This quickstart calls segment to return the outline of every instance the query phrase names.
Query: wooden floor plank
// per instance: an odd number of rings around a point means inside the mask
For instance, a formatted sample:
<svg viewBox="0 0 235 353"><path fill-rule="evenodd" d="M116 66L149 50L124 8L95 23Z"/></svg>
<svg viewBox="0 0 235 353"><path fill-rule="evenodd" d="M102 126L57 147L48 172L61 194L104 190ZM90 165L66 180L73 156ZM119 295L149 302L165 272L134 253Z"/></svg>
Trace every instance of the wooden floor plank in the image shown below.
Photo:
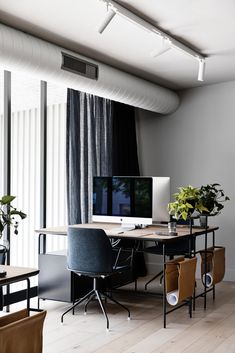
<svg viewBox="0 0 235 353"><path fill-rule="evenodd" d="M213 303L211 292L208 296L207 309L203 309L203 298L198 298L196 304L196 310L193 314L193 318L189 319L187 307L183 307L167 316L167 328L163 329L162 306L162 299L158 297L126 292L114 293L115 297L130 308L132 320L128 321L125 311L113 304L108 303L107 310L110 321L110 331L106 333L106 322L96 300L89 305L87 316L83 314L83 307L76 310L75 315L68 313L64 319L64 325L60 325L60 315L70 306L66 303L47 301L41 301L41 307L47 310L47 315L44 327L44 353L164 353L235 353L235 283L229 282L222 282L216 286L216 299ZM148 289L155 290L155 282ZM138 286L142 290L144 282ZM201 291L199 283L196 290ZM25 303L19 304L24 308Z"/></svg>

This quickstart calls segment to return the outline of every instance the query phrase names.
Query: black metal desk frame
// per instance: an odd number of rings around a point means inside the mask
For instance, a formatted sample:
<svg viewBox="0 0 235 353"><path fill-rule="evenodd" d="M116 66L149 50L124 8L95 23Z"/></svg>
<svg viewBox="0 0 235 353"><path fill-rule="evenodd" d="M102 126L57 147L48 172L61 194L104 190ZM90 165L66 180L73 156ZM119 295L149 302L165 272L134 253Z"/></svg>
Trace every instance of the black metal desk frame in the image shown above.
<svg viewBox="0 0 235 353"><path fill-rule="evenodd" d="M167 237L158 239L153 239L150 237L146 238L142 237L134 237L133 235L129 236L124 235L126 239L129 239L141 241L158 241L162 242L163 248L162 254L163 258L162 262L163 270L163 325L166 329L166 315L186 305L190 306L189 307L189 314L192 318L192 309L195 309L195 299L199 297L204 297L204 309L206 309L207 292L213 291L213 301L215 298L215 285L211 288L207 288L205 283L203 293L196 295L195 294L190 298L172 309L168 310L167 309L166 293L165 278L166 252L166 243L173 241L177 241L177 237L171 239ZM214 249L215 245L215 231L219 227L213 227L212 229L207 227L203 228L195 228L190 221L189 234L184 236L188 238L189 244L189 257L195 256L200 251L196 251L196 241L196 237L200 235L204 235L205 237L204 247L205 255L207 250L208 244L207 235L212 232L212 245ZM46 228L44 233L42 228L41 230L37 231L39 233L38 244L39 245L38 250L39 255L40 253L46 254L46 233L51 234L66 235L67 232L56 233L56 230L48 231L47 232ZM110 234L106 232L110 238L124 238L119 235ZM195 242L195 247L192 252L192 242ZM90 225L85 225L78 225L82 227ZM98 226L102 229L102 223ZM205 265L204 271L206 271L206 260Z"/></svg>
<svg viewBox="0 0 235 353"><path fill-rule="evenodd" d="M25 268L25 271L22 273L18 274L8 277L0 278L0 285L1 287L10 285L11 284L23 281L26 281L27 285L26 292L26 298L27 308L28 314L30 310L32 311L36 310L31 308L30 307L30 278L28 278L37 275L39 272L39 270L34 270ZM1 269L2 268L7 271L10 269L18 269L17 267L8 265L1 265ZM10 304L12 303L4 303L4 299L2 305L2 306L6 306Z"/></svg>

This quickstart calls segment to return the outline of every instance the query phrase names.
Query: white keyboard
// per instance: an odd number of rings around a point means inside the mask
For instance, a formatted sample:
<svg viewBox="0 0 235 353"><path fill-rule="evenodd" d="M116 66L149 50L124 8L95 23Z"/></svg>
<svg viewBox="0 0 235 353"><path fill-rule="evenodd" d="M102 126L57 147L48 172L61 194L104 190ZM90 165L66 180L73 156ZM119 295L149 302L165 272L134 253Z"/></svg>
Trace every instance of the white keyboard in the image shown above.
<svg viewBox="0 0 235 353"><path fill-rule="evenodd" d="M132 227L118 227L116 228L112 228L110 231L114 234L121 234L125 232L130 231L136 228Z"/></svg>

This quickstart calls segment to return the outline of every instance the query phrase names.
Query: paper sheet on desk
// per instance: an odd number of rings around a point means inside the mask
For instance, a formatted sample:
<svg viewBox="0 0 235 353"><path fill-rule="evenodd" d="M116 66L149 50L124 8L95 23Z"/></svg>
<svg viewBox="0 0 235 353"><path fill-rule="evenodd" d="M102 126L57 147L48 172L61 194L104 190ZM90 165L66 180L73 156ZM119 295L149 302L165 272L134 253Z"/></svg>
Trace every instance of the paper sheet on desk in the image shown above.
<svg viewBox="0 0 235 353"><path fill-rule="evenodd" d="M154 234L152 233L154 232L147 231L149 230L138 229L127 231L122 231L118 232L114 231L112 233L112 228L110 231L109 229L109 234L114 235L127 236L140 237L150 235Z"/></svg>

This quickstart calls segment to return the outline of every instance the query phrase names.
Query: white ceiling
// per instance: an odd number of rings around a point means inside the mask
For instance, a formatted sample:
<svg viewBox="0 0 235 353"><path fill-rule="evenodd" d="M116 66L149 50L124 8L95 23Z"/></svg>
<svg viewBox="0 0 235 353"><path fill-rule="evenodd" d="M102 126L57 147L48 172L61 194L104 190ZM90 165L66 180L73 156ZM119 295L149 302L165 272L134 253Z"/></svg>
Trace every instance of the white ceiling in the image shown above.
<svg viewBox="0 0 235 353"><path fill-rule="evenodd" d="M206 71L204 83L197 81L198 65L197 61L185 54L173 49L156 58L151 57L151 52L161 47L161 40L156 36L148 33L117 15L114 18L102 35L96 30L106 13L106 7L104 3L98 0L42 0L38 1L22 0L0 0L0 22L10 25L69 49L111 65L146 79L174 89L179 89L226 81L235 80L235 0L229 0L224 1L218 0L123 0L118 2L140 16L164 30L174 37L207 57L206 62Z"/></svg>

